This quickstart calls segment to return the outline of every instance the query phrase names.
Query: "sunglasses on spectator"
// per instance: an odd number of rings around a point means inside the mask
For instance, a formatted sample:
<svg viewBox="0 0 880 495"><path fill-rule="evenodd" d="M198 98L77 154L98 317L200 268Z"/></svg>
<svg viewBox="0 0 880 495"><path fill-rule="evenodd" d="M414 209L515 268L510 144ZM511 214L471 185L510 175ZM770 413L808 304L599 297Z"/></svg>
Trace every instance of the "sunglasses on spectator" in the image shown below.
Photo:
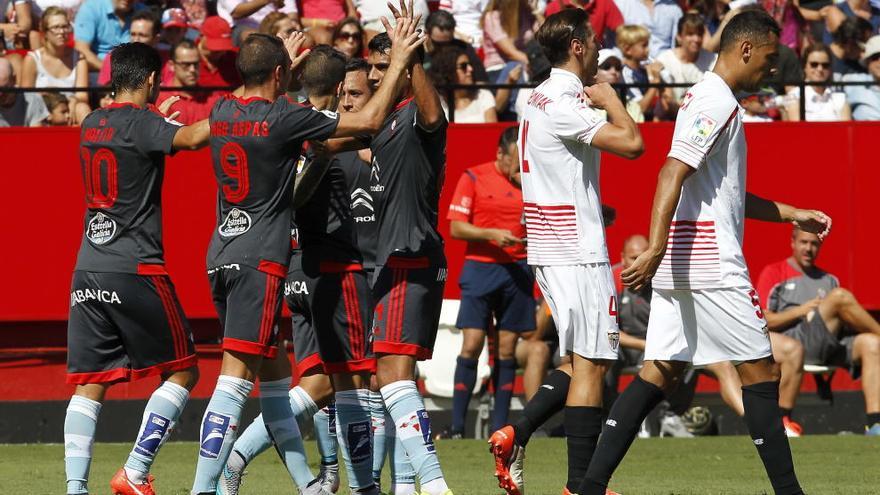
<svg viewBox="0 0 880 495"><path fill-rule="evenodd" d="M198 67L200 63L199 61L191 62L177 61L173 61L175 65L180 66L184 68L191 68Z"/></svg>
<svg viewBox="0 0 880 495"><path fill-rule="evenodd" d="M467 62L463 62L456 65L457 69L462 70L460 71L465 71L469 68L473 67L471 63Z"/></svg>
<svg viewBox="0 0 880 495"><path fill-rule="evenodd" d="M66 25L61 25L51 26L47 27L47 31L54 32L64 32L71 31L73 27L69 24L64 24Z"/></svg>
<svg viewBox="0 0 880 495"><path fill-rule="evenodd" d="M360 37L360 33L356 32L340 32L337 36L336 38L340 40L345 40L352 41L356 40Z"/></svg>
<svg viewBox="0 0 880 495"><path fill-rule="evenodd" d="M809 62L809 67L813 69L821 68L825 69L829 69L831 67L831 63L829 62Z"/></svg>
<svg viewBox="0 0 880 495"><path fill-rule="evenodd" d="M877 53L867 58L867 62L870 63L880 60L880 53Z"/></svg>
<svg viewBox="0 0 880 495"><path fill-rule="evenodd" d="M603 70L609 70L614 69L619 72L622 71L622 64L618 63L609 63L607 62L602 65L599 68Z"/></svg>

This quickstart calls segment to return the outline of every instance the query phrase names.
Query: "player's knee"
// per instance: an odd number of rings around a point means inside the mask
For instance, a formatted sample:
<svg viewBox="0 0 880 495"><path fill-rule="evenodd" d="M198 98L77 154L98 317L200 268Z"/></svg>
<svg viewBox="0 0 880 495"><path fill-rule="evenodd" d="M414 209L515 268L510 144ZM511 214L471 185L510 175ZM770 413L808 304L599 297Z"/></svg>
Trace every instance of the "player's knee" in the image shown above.
<svg viewBox="0 0 880 495"><path fill-rule="evenodd" d="M858 338L862 340L862 354L868 357L876 359L880 357L880 336L873 334L861 334Z"/></svg>
<svg viewBox="0 0 880 495"><path fill-rule="evenodd" d="M545 367L547 362L549 362L550 356L550 352L549 348L545 342L541 341L537 342L533 342L529 343L528 356L528 363L544 363Z"/></svg>
<svg viewBox="0 0 880 495"><path fill-rule="evenodd" d="M855 296L851 292L846 289L837 287L831 290L827 296L831 300L835 303L839 305L847 304L851 303L856 302Z"/></svg>
<svg viewBox="0 0 880 495"><path fill-rule="evenodd" d="M191 391L197 383L200 377L200 373L198 367L194 366L193 367L178 371L171 374L165 379L183 387Z"/></svg>
<svg viewBox="0 0 880 495"><path fill-rule="evenodd" d="M802 368L804 363L805 357L805 352L803 344L793 338L791 343L790 341L787 351L788 356L791 362L795 363L800 368Z"/></svg>
<svg viewBox="0 0 880 495"><path fill-rule="evenodd" d="M469 333L466 333L462 345L460 356L469 359L477 359L482 351L483 345L483 339L481 335L479 339Z"/></svg>

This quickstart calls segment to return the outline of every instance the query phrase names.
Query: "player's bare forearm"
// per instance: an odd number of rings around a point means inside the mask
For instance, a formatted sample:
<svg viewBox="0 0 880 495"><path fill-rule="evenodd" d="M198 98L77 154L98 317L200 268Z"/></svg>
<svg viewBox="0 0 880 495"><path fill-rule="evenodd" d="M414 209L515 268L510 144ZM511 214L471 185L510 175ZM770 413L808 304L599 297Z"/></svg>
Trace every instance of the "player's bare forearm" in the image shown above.
<svg viewBox="0 0 880 495"><path fill-rule="evenodd" d="M175 150L195 150L203 147L207 145L209 141L210 130L208 118L190 125L181 127L175 134L172 145Z"/></svg>
<svg viewBox="0 0 880 495"><path fill-rule="evenodd" d="M800 306L795 306L780 312L773 312L764 310L764 315L767 322L767 326L770 331L780 331L800 319L803 315Z"/></svg>
<svg viewBox="0 0 880 495"><path fill-rule="evenodd" d="M649 236L649 250L655 257L662 258L666 250L669 231L674 213L680 198L682 186L685 179L693 173L694 169L688 165L674 158L668 158L658 175L658 182L652 208L652 215Z"/></svg>
<svg viewBox="0 0 880 495"><path fill-rule="evenodd" d="M752 219L771 222L788 222L793 220L793 215L795 208L783 203L765 199L751 193L747 192L745 200L745 216Z"/></svg>
<svg viewBox="0 0 880 495"><path fill-rule="evenodd" d="M639 350L644 351L646 342L645 340L633 336L621 330L619 334L620 339L619 343L621 347L626 348Z"/></svg>
<svg viewBox="0 0 880 495"><path fill-rule="evenodd" d="M644 143L637 125L628 113L615 90L605 82L592 86L586 87L585 92L595 106L606 110L608 117L608 123L600 128L594 135L590 144L595 148L621 156L628 159L635 159L644 152Z"/></svg>
<svg viewBox="0 0 880 495"><path fill-rule="evenodd" d="M350 151L358 151L364 149L369 148L369 136L353 136L355 137L336 138L325 141L325 146L328 153L332 155Z"/></svg>
<svg viewBox="0 0 880 495"><path fill-rule="evenodd" d="M84 57L88 64L90 68L94 71L100 71L102 66L102 62L97 56L91 49L90 45L86 42L77 40L75 43L75 47L78 52Z"/></svg>
<svg viewBox="0 0 880 495"><path fill-rule="evenodd" d="M234 20L236 20L248 17L260 10L269 3L265 0L253 0L240 3L233 9L230 15Z"/></svg>
<svg viewBox="0 0 880 495"><path fill-rule="evenodd" d="M488 229L479 228L468 222L462 221L456 221L454 220L450 222L450 235L455 239L467 241L476 241L480 242L485 241L489 241L491 237Z"/></svg>
<svg viewBox="0 0 880 495"><path fill-rule="evenodd" d="M421 127L426 130L432 130L438 127L444 118L443 112L439 95L424 70L421 63L417 62L412 65L411 71L412 75L412 90L415 103L418 109L418 122Z"/></svg>

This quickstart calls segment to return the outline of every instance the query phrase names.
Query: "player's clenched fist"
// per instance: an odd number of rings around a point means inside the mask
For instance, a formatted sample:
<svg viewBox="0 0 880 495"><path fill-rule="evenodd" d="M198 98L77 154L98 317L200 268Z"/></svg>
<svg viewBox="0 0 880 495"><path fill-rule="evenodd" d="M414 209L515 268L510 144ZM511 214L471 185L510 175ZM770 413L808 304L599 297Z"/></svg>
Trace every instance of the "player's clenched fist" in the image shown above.
<svg viewBox="0 0 880 495"><path fill-rule="evenodd" d="M610 84L606 83L600 83L584 88L585 93L592 103L592 106L603 109L610 105L620 102L619 96Z"/></svg>

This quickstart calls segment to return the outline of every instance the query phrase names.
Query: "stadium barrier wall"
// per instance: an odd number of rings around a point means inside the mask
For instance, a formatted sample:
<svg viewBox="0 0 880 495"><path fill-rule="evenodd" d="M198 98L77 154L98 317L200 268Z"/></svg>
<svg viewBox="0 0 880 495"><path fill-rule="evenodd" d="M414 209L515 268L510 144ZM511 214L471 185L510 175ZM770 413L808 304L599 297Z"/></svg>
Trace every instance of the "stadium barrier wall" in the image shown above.
<svg viewBox="0 0 880 495"><path fill-rule="evenodd" d="M875 216L880 192L880 170L875 141L880 134L880 123L782 123L746 125L749 148L748 190L756 194L802 206L824 209L834 220L834 229L820 256L820 265L840 278L841 284L853 291L866 307L880 310L880 270L875 260L880 237ZM83 230L84 195L78 155L79 129L13 129L0 130L0 145L6 195L6 227L0 247L6 282L0 286L0 322L49 322L67 319L70 280ZM205 271L205 253L214 224L216 193L208 149L195 152L181 152L168 160L164 186L164 222L167 265L187 315L192 319L216 318ZM606 232L612 262L618 262L623 239L634 233L647 233L657 172L667 154L673 127L668 123L652 123L641 126L647 150L639 160L629 161L605 154L602 164L602 201L617 209L617 220ZM458 298L457 281L465 243L449 238L445 217L456 182L465 168L495 159L497 137L508 124L480 125L451 125L448 132L448 164L439 213L441 230L446 238L450 272L445 297ZM744 250L754 279L764 266L790 254L788 226L747 221Z"/></svg>

